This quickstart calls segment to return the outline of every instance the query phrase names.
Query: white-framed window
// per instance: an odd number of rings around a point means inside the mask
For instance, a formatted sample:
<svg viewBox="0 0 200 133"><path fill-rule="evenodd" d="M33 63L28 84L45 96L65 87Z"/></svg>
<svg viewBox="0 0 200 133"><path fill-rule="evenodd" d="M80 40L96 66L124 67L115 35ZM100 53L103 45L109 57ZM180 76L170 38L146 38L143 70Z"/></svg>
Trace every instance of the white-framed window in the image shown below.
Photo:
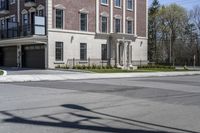
<svg viewBox="0 0 200 133"><path fill-rule="evenodd" d="M63 61L63 42L56 42L55 45L55 60L58 61Z"/></svg>
<svg viewBox="0 0 200 133"><path fill-rule="evenodd" d="M104 5L108 5L108 0L101 0L101 4Z"/></svg>
<svg viewBox="0 0 200 133"><path fill-rule="evenodd" d="M80 13L80 30L83 31L88 31L88 14L86 13Z"/></svg>
<svg viewBox="0 0 200 133"><path fill-rule="evenodd" d="M64 11L61 9L56 9L56 17L55 15L56 19L56 28L61 29L65 28L64 27Z"/></svg>
<svg viewBox="0 0 200 133"><path fill-rule="evenodd" d="M121 7L121 0L114 0L115 3L115 7Z"/></svg>
<svg viewBox="0 0 200 133"><path fill-rule="evenodd" d="M108 18L106 16L102 16L101 19L102 23L101 21L101 27L102 33L107 33L108 31Z"/></svg>
<svg viewBox="0 0 200 133"><path fill-rule="evenodd" d="M121 19L117 18L115 18L115 33L120 33L121 31Z"/></svg>
<svg viewBox="0 0 200 133"><path fill-rule="evenodd" d="M108 48L107 50L107 44L101 44L101 60L107 60L108 59L107 54L108 56L107 52Z"/></svg>
<svg viewBox="0 0 200 133"><path fill-rule="evenodd" d="M132 34L133 32L133 21L129 20L127 20L127 32L128 34Z"/></svg>
<svg viewBox="0 0 200 133"><path fill-rule="evenodd" d="M127 9L129 10L133 10L133 0L127 0Z"/></svg>

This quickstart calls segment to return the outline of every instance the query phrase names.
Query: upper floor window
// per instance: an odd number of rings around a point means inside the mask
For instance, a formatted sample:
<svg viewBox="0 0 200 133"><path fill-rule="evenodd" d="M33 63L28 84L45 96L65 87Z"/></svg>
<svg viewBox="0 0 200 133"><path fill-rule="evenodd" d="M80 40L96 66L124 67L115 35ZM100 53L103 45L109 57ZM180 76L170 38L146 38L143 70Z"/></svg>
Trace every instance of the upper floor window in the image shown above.
<svg viewBox="0 0 200 133"><path fill-rule="evenodd" d="M117 7L121 7L121 0L115 0L115 6Z"/></svg>
<svg viewBox="0 0 200 133"><path fill-rule="evenodd" d="M107 17L103 16L102 17L102 31L103 33L107 33L107 28L108 30L107 26L108 24L107 20Z"/></svg>
<svg viewBox="0 0 200 133"><path fill-rule="evenodd" d="M36 15L38 16L42 16L40 17L44 16L44 9L40 9L42 10L37 10Z"/></svg>
<svg viewBox="0 0 200 133"><path fill-rule="evenodd" d="M132 34L133 32L133 22L129 20L127 22L127 32L128 34Z"/></svg>
<svg viewBox="0 0 200 133"><path fill-rule="evenodd" d="M80 30L83 31L87 31L88 29L88 14L84 13L80 13Z"/></svg>
<svg viewBox="0 0 200 133"><path fill-rule="evenodd" d="M16 0L10 0L10 2L9 0L10 4L15 4Z"/></svg>
<svg viewBox="0 0 200 133"><path fill-rule="evenodd" d="M121 20L119 19L115 19L115 32L117 33L121 32Z"/></svg>
<svg viewBox="0 0 200 133"><path fill-rule="evenodd" d="M64 11L60 9L56 9L56 28L63 29L63 21L64 21L63 17L63 13Z"/></svg>
<svg viewBox="0 0 200 133"><path fill-rule="evenodd" d="M108 0L101 0L101 4L107 5L108 4Z"/></svg>
<svg viewBox="0 0 200 133"><path fill-rule="evenodd" d="M127 9L129 10L133 10L133 0L127 0Z"/></svg>

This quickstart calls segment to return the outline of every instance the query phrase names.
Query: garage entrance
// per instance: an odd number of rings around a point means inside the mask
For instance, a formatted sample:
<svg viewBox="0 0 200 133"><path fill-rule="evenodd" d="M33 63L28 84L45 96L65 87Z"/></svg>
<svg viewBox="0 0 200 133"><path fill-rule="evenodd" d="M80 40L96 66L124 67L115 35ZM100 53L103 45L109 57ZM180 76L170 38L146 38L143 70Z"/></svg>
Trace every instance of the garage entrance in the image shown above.
<svg viewBox="0 0 200 133"><path fill-rule="evenodd" d="M17 67L17 47L15 46L11 46L9 47L1 47L0 50L0 64L1 66L10 67Z"/></svg>
<svg viewBox="0 0 200 133"><path fill-rule="evenodd" d="M45 67L45 48L43 44L39 45L31 45L23 46L22 49L22 67L27 68L33 68L44 69Z"/></svg>

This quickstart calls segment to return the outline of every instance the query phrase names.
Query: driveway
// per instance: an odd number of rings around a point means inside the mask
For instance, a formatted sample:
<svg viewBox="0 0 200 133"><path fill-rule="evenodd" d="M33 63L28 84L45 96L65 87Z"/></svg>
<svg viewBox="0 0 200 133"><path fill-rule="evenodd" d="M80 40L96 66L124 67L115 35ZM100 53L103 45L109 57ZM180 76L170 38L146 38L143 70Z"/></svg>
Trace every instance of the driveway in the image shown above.
<svg viewBox="0 0 200 133"><path fill-rule="evenodd" d="M34 69L18 68L0 68L2 69L6 71L7 71L7 75L52 75L67 74L80 74L81 72L65 71L57 70L41 69Z"/></svg>

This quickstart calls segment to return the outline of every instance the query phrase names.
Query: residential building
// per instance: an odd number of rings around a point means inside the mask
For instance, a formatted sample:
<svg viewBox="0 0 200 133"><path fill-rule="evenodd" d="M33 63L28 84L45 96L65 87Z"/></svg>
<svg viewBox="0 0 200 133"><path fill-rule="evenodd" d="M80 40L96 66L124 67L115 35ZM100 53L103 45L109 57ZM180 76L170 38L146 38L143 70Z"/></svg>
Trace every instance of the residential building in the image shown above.
<svg viewBox="0 0 200 133"><path fill-rule="evenodd" d="M59 65L65 64L69 66L80 65L115 65L118 67L129 68L127 67L148 63L147 56L147 32L148 19L147 0L0 0L0 66L34 68L54 68Z"/></svg>

